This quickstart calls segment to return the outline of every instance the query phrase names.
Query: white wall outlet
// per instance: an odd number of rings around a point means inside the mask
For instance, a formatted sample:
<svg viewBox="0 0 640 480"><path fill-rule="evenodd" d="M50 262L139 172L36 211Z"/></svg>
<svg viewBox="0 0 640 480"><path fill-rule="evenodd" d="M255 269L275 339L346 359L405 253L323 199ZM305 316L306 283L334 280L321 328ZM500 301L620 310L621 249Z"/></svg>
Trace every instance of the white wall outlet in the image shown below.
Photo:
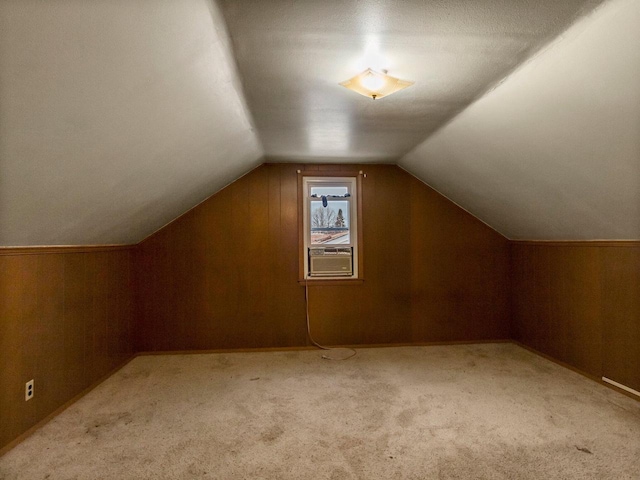
<svg viewBox="0 0 640 480"><path fill-rule="evenodd" d="M25 401L27 401L33 398L34 394L34 380L32 379L25 384Z"/></svg>

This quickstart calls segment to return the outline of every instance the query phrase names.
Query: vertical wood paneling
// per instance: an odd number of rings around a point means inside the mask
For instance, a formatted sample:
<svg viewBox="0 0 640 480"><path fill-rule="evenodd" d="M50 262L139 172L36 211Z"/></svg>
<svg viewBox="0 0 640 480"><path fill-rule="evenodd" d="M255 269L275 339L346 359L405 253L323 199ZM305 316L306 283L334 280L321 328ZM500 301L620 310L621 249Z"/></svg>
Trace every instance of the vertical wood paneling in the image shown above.
<svg viewBox="0 0 640 480"><path fill-rule="evenodd" d="M12 254L2 253L0 259L0 449L120 364L133 354L131 332L133 318L132 287L130 276L132 269L131 250L118 250L96 253L89 250L72 253ZM35 397L27 403L24 399L24 384L31 379L35 379Z"/></svg>
<svg viewBox="0 0 640 480"><path fill-rule="evenodd" d="M25 348L25 340L36 333L34 327L35 309L31 307L36 292L32 279L36 277L37 265L36 258L0 257L0 318L0 446L7 443L28 428L36 416L36 406L33 401L24 402L24 385L31 377L25 379L25 372L30 372L34 364L32 353L35 349L34 344Z"/></svg>
<svg viewBox="0 0 640 480"><path fill-rule="evenodd" d="M61 328L64 341L62 370L65 376L64 381L65 387L63 391L65 396L82 390L87 384L87 374L85 370L85 352L87 319L91 313L91 297L88 291L90 287L86 266L86 255L60 255L63 265L63 287L62 296L64 303L64 313Z"/></svg>
<svg viewBox="0 0 640 480"><path fill-rule="evenodd" d="M283 322L282 331L289 331L282 338L290 345L308 345L305 323L300 321L301 315L304 320L305 303L303 290L297 283L299 271L298 254L299 243L298 230L298 177L297 170L306 167L301 165L284 166L280 165L271 165L266 168L277 169L280 173L280 216L281 220L280 235L280 259L282 268L274 279L280 286L280 293L276 300L281 306L280 314Z"/></svg>
<svg viewBox="0 0 640 480"><path fill-rule="evenodd" d="M286 293L282 287L282 282L273 282L272 277L283 277L283 253L281 247L281 231L282 227L281 208L280 170L276 168L265 168L268 177L267 182L267 226L268 230L264 246L271 255L267 255L266 293L268 305L267 312L272 312L273 317L282 319L282 322L273 322L271 332L270 344L277 344L279 337L291 342L290 337L295 334L295 328L285 323L287 304L279 301ZM269 272L275 272L274 276Z"/></svg>
<svg viewBox="0 0 640 480"><path fill-rule="evenodd" d="M65 339L64 318L64 270L65 264L63 255L55 254L38 256L38 275L37 280L38 296L38 322L40 326L40 336L37 340L39 372L39 378L35 381L39 383L38 392L33 400L39 406L38 411L39 415L46 416L46 411L50 405L61 405L66 401L69 390L66 380L65 363L65 354L71 339Z"/></svg>
<svg viewBox="0 0 640 480"><path fill-rule="evenodd" d="M508 272L508 245L506 240L432 190L424 187L418 180L411 179L410 189L411 195L411 233L412 325L414 337L436 341L472 340L504 338L509 335L507 290Z"/></svg>
<svg viewBox="0 0 640 480"><path fill-rule="evenodd" d="M298 169L309 171L364 170L363 189L364 282L357 285L310 286L311 323L317 340L329 344L359 344L508 338L508 312L506 294L507 262L507 240L395 166L383 165L315 165L267 164L248 174L138 246L137 276L140 314L138 345L139 350L171 350L295 346L308 345L306 336L304 286L298 285Z"/></svg>
<svg viewBox="0 0 640 480"><path fill-rule="evenodd" d="M601 257L601 265L602 279L601 285L602 311L602 322L607 327L603 329L603 375L640 392L640 247L635 248L610 248Z"/></svg>
<svg viewBox="0 0 640 480"><path fill-rule="evenodd" d="M248 290L249 294L243 303L248 307L243 338L259 337L267 345L274 344L275 330L271 326L268 293L268 286L272 279L273 271L269 269L270 264L268 247L269 223L269 190L268 169L261 168L247 178L248 192L248 210L246 216L238 218L248 218L250 233L246 237L247 241L246 248L249 265L246 266Z"/></svg>
<svg viewBox="0 0 640 480"><path fill-rule="evenodd" d="M558 360L597 377L604 375L629 386L640 387L640 300L640 247L611 243L607 245L591 245L586 242L573 242L567 245L513 242L511 246L513 333L515 339Z"/></svg>

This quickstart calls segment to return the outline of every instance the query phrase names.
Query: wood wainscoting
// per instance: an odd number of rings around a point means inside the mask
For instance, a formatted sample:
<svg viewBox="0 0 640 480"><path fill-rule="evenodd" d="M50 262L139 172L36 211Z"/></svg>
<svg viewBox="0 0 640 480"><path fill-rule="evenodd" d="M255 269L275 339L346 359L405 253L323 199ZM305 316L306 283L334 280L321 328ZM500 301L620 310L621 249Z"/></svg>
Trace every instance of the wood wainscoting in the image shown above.
<svg viewBox="0 0 640 480"><path fill-rule="evenodd" d="M133 355L132 332L133 328L132 247L70 247L0 248L0 368L0 449L50 415ZM34 398L25 402L25 382L35 379Z"/></svg>
<svg viewBox="0 0 640 480"><path fill-rule="evenodd" d="M515 241L511 244L511 263L512 337L519 342L598 378L605 377L636 390L640 390L640 242L622 241L576 242L553 242Z"/></svg>

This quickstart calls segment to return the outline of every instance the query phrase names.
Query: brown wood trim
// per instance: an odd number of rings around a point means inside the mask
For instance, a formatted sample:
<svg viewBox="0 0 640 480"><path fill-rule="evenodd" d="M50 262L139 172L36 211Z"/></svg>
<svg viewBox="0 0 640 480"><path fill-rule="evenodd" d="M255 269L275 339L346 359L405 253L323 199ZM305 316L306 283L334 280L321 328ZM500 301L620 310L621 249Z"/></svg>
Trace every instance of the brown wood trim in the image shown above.
<svg viewBox="0 0 640 480"><path fill-rule="evenodd" d="M360 285L364 283L364 279L360 278L346 278L342 279L338 278L309 278L308 281L308 286L327 286L350 285ZM299 278L298 283L303 286L307 285L307 279Z"/></svg>
<svg viewBox="0 0 640 480"><path fill-rule="evenodd" d="M447 346L465 345L486 344L494 344L511 343L511 340L507 339L489 339L487 340L472 340L450 341L422 342L405 342L395 343L373 344L350 344L330 346L330 348L351 348L355 349L370 348L389 348L412 347L424 347Z"/></svg>
<svg viewBox="0 0 640 480"><path fill-rule="evenodd" d="M242 353L282 352L295 351L300 351L317 350L317 347L311 346L295 346L293 347L266 347L244 348L213 349L195 350L177 350L155 351L142 351L137 353L136 356L141 356L146 355L150 356L165 355L188 355L211 354Z"/></svg>
<svg viewBox="0 0 640 480"><path fill-rule="evenodd" d="M149 351L138 352L136 356L148 355L152 356L159 355L188 355L207 354L230 353L251 353L274 352L305 351L322 351L316 347L311 345L305 346L283 347L267 347L245 348L194 350ZM360 344L336 345L328 348L352 348L356 349L373 348L383 348L444 346L484 344L491 344L514 343L508 339L491 339L489 340L450 341L434 342L420 342L398 343L372 344Z"/></svg>
<svg viewBox="0 0 640 480"><path fill-rule="evenodd" d="M640 398L633 394L608 383L603 381L601 377L598 377L583 371L571 365L556 359L548 355L522 343L516 340L511 340L512 343L528 351L554 363L570 370L591 380L637 401L640 402Z"/></svg>
<svg viewBox="0 0 640 480"><path fill-rule="evenodd" d="M636 240L509 240L510 244L519 245L544 246L561 247L573 246L584 247L640 247L640 241Z"/></svg>
<svg viewBox="0 0 640 480"><path fill-rule="evenodd" d="M369 160L365 162L355 164L351 163L306 163L302 162L298 159L293 160L289 157L267 156L264 160L264 165L276 165L295 166L306 171L318 171L325 167L328 170L340 170L340 166L346 166L349 168L354 169L354 165L358 166L357 170L372 166L389 166L398 167L397 163L391 162L386 160L376 161ZM317 161L326 161L326 159L318 158Z"/></svg>
<svg viewBox="0 0 640 480"><path fill-rule="evenodd" d="M81 245L59 246L34 246L12 247L0 247L0 255L36 255L55 254L88 253L108 251L128 250L136 248L137 244L130 244L126 245Z"/></svg>
<svg viewBox="0 0 640 480"><path fill-rule="evenodd" d="M310 170L304 169L300 169L299 176L318 177L359 177L362 170L351 169L342 171L340 170Z"/></svg>
<svg viewBox="0 0 640 480"><path fill-rule="evenodd" d="M358 174L356 178L357 198L357 234L358 256L358 280L364 280L364 262L363 223L363 178L366 177L366 173L362 174Z"/></svg>
<svg viewBox="0 0 640 480"><path fill-rule="evenodd" d="M350 169L342 171L337 169L333 169L323 170L324 165L315 165L319 168L316 170L307 169L307 165L303 165L298 171L297 183L298 191L298 232L299 254L299 269L298 282L304 285L304 262L306 261L303 249L304 242L303 221L303 208L299 208L301 200L304 196L303 187L303 177L356 177L357 203L357 226L358 278L352 279L344 279L310 280L310 282L325 282L323 285L331 285L327 282L335 282L330 284L335 285L355 284L352 282L357 282L361 283L364 278L363 231L363 210L362 177L367 175L365 171L358 169Z"/></svg>
<svg viewBox="0 0 640 480"><path fill-rule="evenodd" d="M299 169L297 172L297 209L298 217L297 221L298 239L299 262L298 263L299 271L298 278L300 279L304 278L304 262L306 261L304 253L304 242L303 221L304 210L301 206L301 202L304 197L303 186L303 171Z"/></svg>
<svg viewBox="0 0 640 480"><path fill-rule="evenodd" d="M31 435L51 420L59 415L65 410L89 393L121 369L138 356L138 354L134 354L119 365L96 381L41 420L27 430L16 438L0 449L0 458L9 451L25 440Z"/></svg>

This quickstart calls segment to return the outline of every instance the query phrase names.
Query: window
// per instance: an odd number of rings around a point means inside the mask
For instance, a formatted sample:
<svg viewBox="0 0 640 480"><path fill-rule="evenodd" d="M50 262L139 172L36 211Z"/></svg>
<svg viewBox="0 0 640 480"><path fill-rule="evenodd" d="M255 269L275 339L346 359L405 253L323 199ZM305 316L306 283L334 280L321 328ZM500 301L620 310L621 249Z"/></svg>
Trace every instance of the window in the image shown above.
<svg viewBox="0 0 640 480"><path fill-rule="evenodd" d="M309 176L302 179L303 214L302 231L303 242L302 249L303 274L304 278L358 278L358 212L357 177Z"/></svg>

